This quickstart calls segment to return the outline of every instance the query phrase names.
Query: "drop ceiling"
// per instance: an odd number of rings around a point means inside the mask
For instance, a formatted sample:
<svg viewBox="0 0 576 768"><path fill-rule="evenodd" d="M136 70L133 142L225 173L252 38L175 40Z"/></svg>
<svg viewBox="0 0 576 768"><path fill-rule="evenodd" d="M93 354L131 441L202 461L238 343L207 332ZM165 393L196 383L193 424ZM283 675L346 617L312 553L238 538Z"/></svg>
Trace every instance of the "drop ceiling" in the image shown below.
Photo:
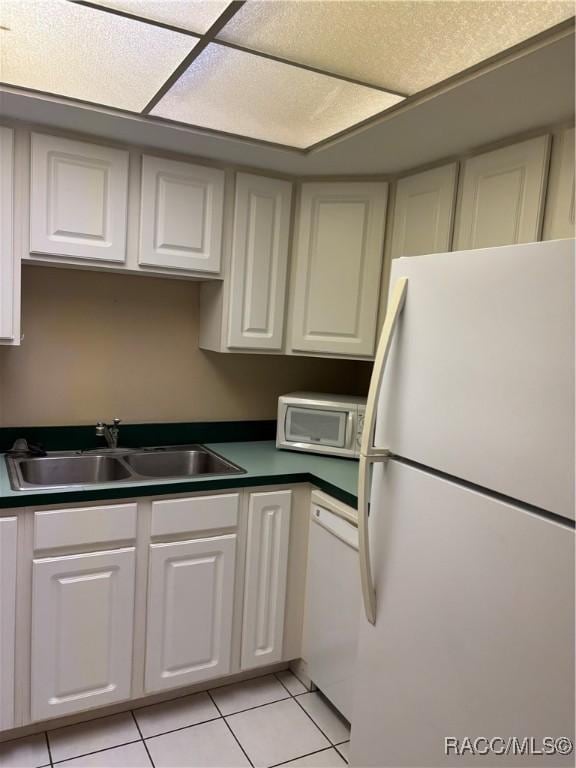
<svg viewBox="0 0 576 768"><path fill-rule="evenodd" d="M305 153L396 113L454 77L566 21L574 15L574 3L557 0L441 0L249 0L245 3L209 0L0 0L0 85L60 99L168 125L181 125L196 131Z"/></svg>

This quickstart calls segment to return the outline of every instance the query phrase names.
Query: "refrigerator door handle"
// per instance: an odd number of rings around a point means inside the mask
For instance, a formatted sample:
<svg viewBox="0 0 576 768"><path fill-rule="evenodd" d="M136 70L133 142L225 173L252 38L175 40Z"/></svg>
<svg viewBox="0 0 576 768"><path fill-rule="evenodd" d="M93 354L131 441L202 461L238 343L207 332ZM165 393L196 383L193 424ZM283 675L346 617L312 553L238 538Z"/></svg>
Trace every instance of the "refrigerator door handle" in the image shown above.
<svg viewBox="0 0 576 768"><path fill-rule="evenodd" d="M374 625L376 618L376 596L372 573L368 524L371 470L372 459L362 454L359 461L358 498L358 544L361 584L364 607L367 620Z"/></svg>
<svg viewBox="0 0 576 768"><path fill-rule="evenodd" d="M394 333L405 302L408 282L408 278L399 278L394 286L376 354L366 407L359 465L358 498L359 557L363 600L367 620L374 625L376 620L376 596L372 573L369 536L369 505L371 482L371 468L374 463L386 461L390 455L389 450L374 446L375 423L379 392Z"/></svg>
<svg viewBox="0 0 576 768"><path fill-rule="evenodd" d="M365 456L377 456L382 454L382 449L377 449L374 445L375 422L381 383L396 327L405 302L408 283L408 278L401 277L396 282L392 291L374 362L373 370L366 404L364 426L361 443L361 454Z"/></svg>

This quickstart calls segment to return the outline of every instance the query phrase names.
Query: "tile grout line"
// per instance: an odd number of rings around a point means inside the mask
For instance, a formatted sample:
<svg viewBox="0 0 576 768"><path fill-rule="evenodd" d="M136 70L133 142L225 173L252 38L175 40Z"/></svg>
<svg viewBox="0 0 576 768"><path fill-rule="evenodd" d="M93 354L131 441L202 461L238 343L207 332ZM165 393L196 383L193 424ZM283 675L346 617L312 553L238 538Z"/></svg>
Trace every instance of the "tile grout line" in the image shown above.
<svg viewBox="0 0 576 768"><path fill-rule="evenodd" d="M296 699L305 695L312 693L319 693L322 698L324 698L321 691L318 689L315 691L310 691L306 690L304 693L292 694L287 687L278 676L279 673L273 673L280 683L288 692L292 698ZM339 742L333 742L330 738L329 740L332 746L336 748L346 743L350 743L350 735L348 738L343 740ZM299 701L298 703L304 710L318 727L321 730L320 726L316 722L302 706ZM289 670L298 681L303 685L305 684L290 670ZM336 709L335 708L332 704L332 709ZM328 700L328 706L330 703Z"/></svg>
<svg viewBox="0 0 576 768"><path fill-rule="evenodd" d="M278 676L278 673L274 673L274 676L276 679L280 684L287 692L291 698L295 698L295 696L288 688Z"/></svg>
<svg viewBox="0 0 576 768"><path fill-rule="evenodd" d="M334 745L334 748L336 751L345 762L348 766L349 762L348 759L338 750L338 746L340 746L345 743L350 743L348 742L342 742L338 745Z"/></svg>
<svg viewBox="0 0 576 768"><path fill-rule="evenodd" d="M287 671L295 677L306 690L305 691L306 693L310 692L314 692L312 690L308 689L308 687L296 674L293 670L288 667L286 670L280 670L283 671ZM280 673L274 673L276 676ZM303 695L301 694L296 694L293 696L298 695Z"/></svg>
<svg viewBox="0 0 576 768"><path fill-rule="evenodd" d="M146 741L157 738L161 736L167 735L192 728L201 725L223 718L219 715L214 717L204 720L175 728L172 728L166 731L162 731L158 733L155 733L145 737L142 737L144 741Z"/></svg>
<svg viewBox="0 0 576 768"><path fill-rule="evenodd" d="M101 753L104 752L121 747L127 746L131 744L138 743L139 739L135 739L128 742L125 742L117 745L106 747L99 749L93 750L89 752L78 755L71 756L62 760L57 761L53 762L53 768L64 764L72 760L75 760L79 758Z"/></svg>
<svg viewBox="0 0 576 768"><path fill-rule="evenodd" d="M148 748L148 746L142 734L141 730L134 712L134 710L131 710L130 713L132 717L144 747L149 759L152 768L155 768L155 765Z"/></svg>
<svg viewBox="0 0 576 768"><path fill-rule="evenodd" d="M254 764L245 750L228 722L218 706L212 695L208 689L207 693L211 700L213 704L216 708L228 729L241 750L248 761L251 768L254 768Z"/></svg>
<svg viewBox="0 0 576 768"><path fill-rule="evenodd" d="M288 695L290 696L285 696L279 699L275 699L271 701L258 705L256 705L239 710L220 715L222 717L227 717L232 716L250 711L268 706L279 702L288 700L292 696Z"/></svg>
<svg viewBox="0 0 576 768"><path fill-rule="evenodd" d="M301 704L297 699L298 697L291 694L288 689L281 680L279 680L280 684L290 693L291 697L310 720L318 729L326 739L329 743L329 745L333 747L335 746L331 739L327 735L324 731Z"/></svg>
<svg viewBox="0 0 576 768"><path fill-rule="evenodd" d="M48 732L47 729L44 733L47 748L49 759L49 761L51 768L53 768L53 763L50 744L49 741Z"/></svg>
<svg viewBox="0 0 576 768"><path fill-rule="evenodd" d="M295 758L291 758L290 760L277 763L268 768L279 768L280 766L284 766L307 757L329 751L334 748L332 744L331 746L321 748L321 749L310 752Z"/></svg>

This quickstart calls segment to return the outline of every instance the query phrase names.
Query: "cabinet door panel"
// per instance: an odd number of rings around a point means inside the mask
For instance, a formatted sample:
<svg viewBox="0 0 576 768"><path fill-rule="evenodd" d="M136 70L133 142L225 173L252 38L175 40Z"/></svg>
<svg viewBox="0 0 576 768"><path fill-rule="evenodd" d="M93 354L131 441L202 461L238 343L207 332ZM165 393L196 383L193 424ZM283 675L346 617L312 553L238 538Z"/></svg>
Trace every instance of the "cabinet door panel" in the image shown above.
<svg viewBox="0 0 576 768"><path fill-rule="evenodd" d="M246 571L242 650L242 669L248 669L276 662L282 660L287 570L290 524L291 491L254 493L250 495Z"/></svg>
<svg viewBox="0 0 576 768"><path fill-rule="evenodd" d="M237 174L231 275L230 310L228 345L233 347L278 350L282 349L290 216L291 186L289 182L246 174Z"/></svg>
<svg viewBox="0 0 576 768"><path fill-rule="evenodd" d="M142 163L142 181L139 261L140 265L192 271L218 272L220 267L224 182L224 172L220 170L167 159L144 156Z"/></svg>
<svg viewBox="0 0 576 768"><path fill-rule="evenodd" d="M550 136L543 136L470 158L464 163L463 178L455 243L455 250L487 247L537 241L540 235L549 156Z"/></svg>
<svg viewBox="0 0 576 768"><path fill-rule="evenodd" d="M14 131L8 127L0 126L0 343L19 343L20 285L20 273L19 260L15 256L13 235L14 157Z"/></svg>
<svg viewBox="0 0 576 768"><path fill-rule="evenodd" d="M549 189L547 197L543 239L573 238L575 234L575 129L571 128L564 131L560 134L554 136L552 150Z"/></svg>
<svg viewBox="0 0 576 768"><path fill-rule="evenodd" d="M15 652L15 616L16 594L16 562L17 518L0 518L0 674L0 730L8 729L14 726L14 674Z"/></svg>
<svg viewBox="0 0 576 768"><path fill-rule="evenodd" d="M292 349L298 351L370 357L374 350L387 195L387 183L306 183L302 187L292 312Z"/></svg>
<svg viewBox="0 0 576 768"><path fill-rule="evenodd" d="M31 699L32 720L39 720L75 712L129 698L131 686L135 551L132 547L120 550L33 560L32 658Z"/></svg>
<svg viewBox="0 0 576 768"><path fill-rule="evenodd" d="M31 170L30 251L42 254L124 263L126 255L128 152L67 139L33 133L31 139Z"/></svg>
<svg viewBox="0 0 576 768"><path fill-rule="evenodd" d="M151 692L193 683L228 673L230 666L236 534L167 544L151 544L150 551L146 664L146 691Z"/></svg>
<svg viewBox="0 0 576 768"><path fill-rule="evenodd" d="M397 181L391 249L391 258L441 252L450 250L457 170L457 163L407 177Z"/></svg>

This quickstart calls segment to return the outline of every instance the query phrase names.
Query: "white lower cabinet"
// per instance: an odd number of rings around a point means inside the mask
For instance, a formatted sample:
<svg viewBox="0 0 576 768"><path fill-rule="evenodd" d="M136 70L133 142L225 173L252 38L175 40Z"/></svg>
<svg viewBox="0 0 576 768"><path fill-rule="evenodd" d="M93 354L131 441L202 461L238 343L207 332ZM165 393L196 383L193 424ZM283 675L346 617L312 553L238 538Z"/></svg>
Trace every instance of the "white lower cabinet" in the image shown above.
<svg viewBox="0 0 576 768"><path fill-rule="evenodd" d="M190 684L224 675L230 671L235 565L236 534L172 543L150 544L146 653L145 688L147 693Z"/></svg>
<svg viewBox="0 0 576 768"><path fill-rule="evenodd" d="M273 663L281 660L283 651L284 621L287 583L287 572L292 492L289 490L255 493L250 494L248 520L248 542L247 546L242 651L242 669L248 669Z"/></svg>
<svg viewBox="0 0 576 768"><path fill-rule="evenodd" d="M127 701L137 697L215 680L230 674L298 656L300 644L298 634L303 608L303 585L289 560L289 545L303 546L298 533L291 538L291 507L299 505L299 490L272 489L260 492L250 490L118 503L18 510L21 517L0 517L0 731ZM20 566L17 562L17 527L21 522L29 552ZM25 690L15 693L14 668L30 676L29 700ZM30 602L17 610L17 565L24 575L20 595L30 595Z"/></svg>
<svg viewBox="0 0 576 768"><path fill-rule="evenodd" d="M15 650L16 574L17 519L13 517L0 519L0 730L11 728L14 724L14 674Z"/></svg>
<svg viewBox="0 0 576 768"><path fill-rule="evenodd" d="M31 717L34 722L128 699L131 693L133 625L134 621L135 557L134 547L114 550L39 559L33 560L31 679Z"/></svg>

